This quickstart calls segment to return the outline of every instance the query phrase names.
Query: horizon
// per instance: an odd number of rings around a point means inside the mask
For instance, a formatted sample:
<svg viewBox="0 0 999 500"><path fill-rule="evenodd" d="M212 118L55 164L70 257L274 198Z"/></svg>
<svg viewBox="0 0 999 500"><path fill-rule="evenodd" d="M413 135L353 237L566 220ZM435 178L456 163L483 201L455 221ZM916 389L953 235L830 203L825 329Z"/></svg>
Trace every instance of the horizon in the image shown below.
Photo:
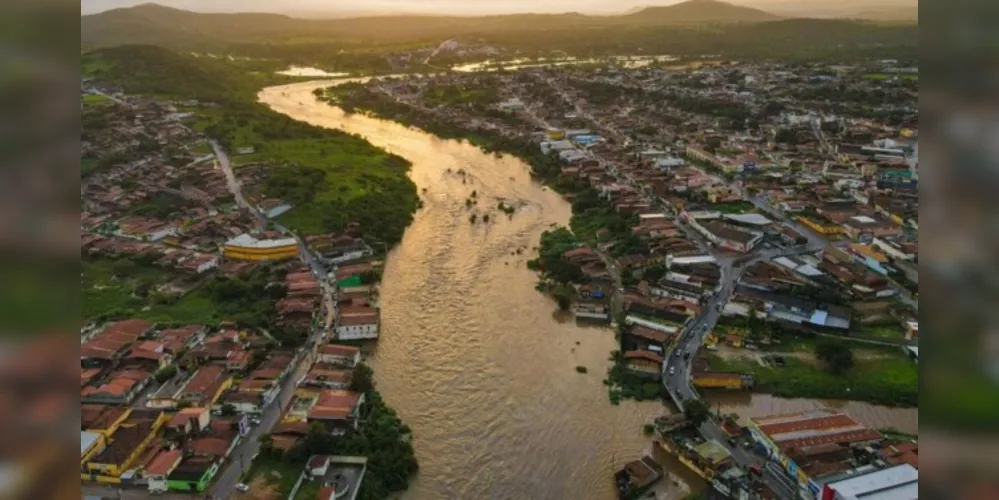
<svg viewBox="0 0 999 500"><path fill-rule="evenodd" d="M588 15L620 15L650 7L666 7L691 0L667 0L663 1L633 0L618 1L608 0L553 0L545 3L545 9L537 9L538 3L532 0L508 0L500 4L485 4L463 0L345 0L332 8L322 0L296 0L278 3L271 0L170 0L149 1L145 0L81 0L81 15L92 15L112 10L151 4L198 13L265 13L285 15L293 17L333 18L399 15L470 16L525 14L554 14L577 13ZM918 0L716 0L739 6L761 9L774 9L775 13L797 11L833 13L869 9L918 8Z"/></svg>

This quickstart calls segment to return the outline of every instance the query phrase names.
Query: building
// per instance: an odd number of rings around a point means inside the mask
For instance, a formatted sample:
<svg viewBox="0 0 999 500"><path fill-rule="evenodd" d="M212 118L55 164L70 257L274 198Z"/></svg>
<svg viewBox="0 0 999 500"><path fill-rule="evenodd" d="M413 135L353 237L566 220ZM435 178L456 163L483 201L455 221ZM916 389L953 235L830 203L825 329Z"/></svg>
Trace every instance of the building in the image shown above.
<svg viewBox="0 0 999 500"><path fill-rule="evenodd" d="M132 410L126 420L121 423L107 439L107 445L100 451L92 455L85 465L84 479L103 482L118 483L122 475L133 466L155 437L160 429L170 417L162 412L155 410Z"/></svg>
<svg viewBox="0 0 999 500"><path fill-rule="evenodd" d="M750 251L754 248L762 241L764 234L760 232L740 230L732 226L716 222L699 223L695 222L691 226L703 235L712 243L721 248L733 251L745 253Z"/></svg>
<svg viewBox="0 0 999 500"><path fill-rule="evenodd" d="M695 387L705 388L735 390L747 388L753 386L753 379L751 375L743 375L739 373L706 372L692 373L692 382Z"/></svg>
<svg viewBox="0 0 999 500"><path fill-rule="evenodd" d="M318 362L351 368L355 367L361 361L361 355L359 347L333 344L325 344L318 348Z"/></svg>
<svg viewBox="0 0 999 500"><path fill-rule="evenodd" d="M662 372L663 357L651 351L640 350L636 351L628 351L623 354L623 360L625 367L630 373L646 378L657 380L661 378Z"/></svg>
<svg viewBox="0 0 999 500"><path fill-rule="evenodd" d="M290 238L259 240L248 234L244 234L225 242L223 252L226 257L233 259L255 261L277 261L293 258L298 255L298 244L296 239Z"/></svg>
<svg viewBox="0 0 999 500"><path fill-rule="evenodd" d="M883 439L882 434L856 421L847 414L828 409L819 409L804 412L752 418L748 427L751 434L772 460L777 462L797 481L800 488L814 498L819 496L823 477L845 472L856 467L852 463L854 445L864 446Z"/></svg>
<svg viewBox="0 0 999 500"><path fill-rule="evenodd" d="M316 395L312 405L307 411L305 420L310 423L319 421L332 431L341 430L351 427L357 429L359 411L366 395L346 390L323 390Z"/></svg>
<svg viewBox="0 0 999 500"><path fill-rule="evenodd" d="M196 372L178 392L175 397L176 403L185 402L194 406L205 407L210 407L233 382L232 377L227 374L224 365L212 364L203 367Z"/></svg>
<svg viewBox="0 0 999 500"><path fill-rule="evenodd" d="M160 452L144 470L144 477L148 482L147 486L148 490L151 494L161 494L167 492L169 488L168 481L168 477L177 467L180 464L183 457L183 451L178 449Z"/></svg>
<svg viewBox="0 0 999 500"><path fill-rule="evenodd" d="M337 340L356 340L377 339L379 332L379 319L377 311L368 313L352 315L341 315L338 319L336 329Z"/></svg>
<svg viewBox="0 0 999 500"><path fill-rule="evenodd" d="M824 485L820 496L820 500L904 500L917 499L919 495L918 480L918 470L910 464L903 464L881 469L866 467L851 476Z"/></svg>

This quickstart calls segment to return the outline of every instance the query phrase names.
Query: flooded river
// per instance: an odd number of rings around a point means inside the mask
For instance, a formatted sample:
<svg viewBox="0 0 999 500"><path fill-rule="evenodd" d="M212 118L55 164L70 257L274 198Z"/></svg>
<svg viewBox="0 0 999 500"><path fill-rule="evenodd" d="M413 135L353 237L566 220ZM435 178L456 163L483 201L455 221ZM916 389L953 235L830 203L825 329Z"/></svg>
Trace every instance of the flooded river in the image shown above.
<svg viewBox="0 0 999 500"><path fill-rule="evenodd" d="M315 100L312 91L331 82L308 82L264 89L259 99L278 111L305 122L358 134L377 146L412 161L412 176L424 203L399 245L389 253L381 286L382 335L370 357L380 392L414 431L414 444L421 469L405 499L613 499L612 471L622 464L639 457L650 440L642 434L642 425L670 411L658 402L610 404L602 381L609 366L608 355L617 346L611 329L579 326L558 312L554 302L533 289L537 277L525 267L542 231L554 224L568 224L571 205L531 179L527 164L513 157L497 158L467 144L439 138L387 121L345 113ZM670 488L669 498L682 498L696 482L681 466L670 465L682 480ZM500 201L517 208L510 218L495 208ZM470 210L464 203L474 191L479 204ZM479 215L478 223L469 223L471 212ZM577 373L576 366L587 367L588 374ZM485 213L492 219L487 224L480 221Z"/></svg>

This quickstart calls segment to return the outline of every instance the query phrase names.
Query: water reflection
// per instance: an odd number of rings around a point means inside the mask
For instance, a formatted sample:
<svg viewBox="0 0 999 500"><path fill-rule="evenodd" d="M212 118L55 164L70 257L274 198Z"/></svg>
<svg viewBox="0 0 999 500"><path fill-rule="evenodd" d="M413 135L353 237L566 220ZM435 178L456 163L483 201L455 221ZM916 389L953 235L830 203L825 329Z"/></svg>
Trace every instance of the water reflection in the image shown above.
<svg viewBox="0 0 999 500"><path fill-rule="evenodd" d="M412 175L424 204L398 246L389 253L381 286L382 336L370 356L380 391L414 431L414 444L422 470L405 497L414 499L477 498L526 499L613 498L612 471L645 451L650 440L642 434L642 426L670 410L657 402L610 404L602 380L609 366L609 353L618 347L610 328L578 325L550 299L533 289L536 278L524 265L541 232L555 224L568 224L571 205L530 178L527 165L513 157L487 155L469 144L439 139L414 129L361 115L345 115L341 110L315 101L311 91L331 82L302 83L264 89L260 101L298 120L361 135L370 142L413 162ZM712 396L725 412L738 411L748 416L815 407L821 402L743 395ZM848 403L845 409L870 426L914 429L917 410L880 410L869 405ZM674 459L663 457L677 484L667 488L669 498L681 498L701 482ZM518 208L509 219L494 209L500 199ZM469 223L469 212L492 214L490 223ZM480 202L478 208L464 206L474 189ZM576 366L587 367L587 374L576 373Z"/></svg>

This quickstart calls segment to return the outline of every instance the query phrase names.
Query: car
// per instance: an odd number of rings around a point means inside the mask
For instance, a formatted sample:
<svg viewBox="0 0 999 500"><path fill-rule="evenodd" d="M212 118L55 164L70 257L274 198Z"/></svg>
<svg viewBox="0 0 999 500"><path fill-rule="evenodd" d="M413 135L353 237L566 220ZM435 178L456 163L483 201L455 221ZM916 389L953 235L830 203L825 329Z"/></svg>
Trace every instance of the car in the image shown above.
<svg viewBox="0 0 999 500"><path fill-rule="evenodd" d="M241 483L237 483L235 486L236 489L242 492L247 492L249 491L249 487L245 484Z"/></svg>
<svg viewBox="0 0 999 500"><path fill-rule="evenodd" d="M676 368L675 366L671 366L669 369L669 374L671 375L675 374L676 370Z"/></svg>
<svg viewBox="0 0 999 500"><path fill-rule="evenodd" d="M260 425L261 423L261 419L257 418L253 418L249 420L252 425Z"/></svg>

